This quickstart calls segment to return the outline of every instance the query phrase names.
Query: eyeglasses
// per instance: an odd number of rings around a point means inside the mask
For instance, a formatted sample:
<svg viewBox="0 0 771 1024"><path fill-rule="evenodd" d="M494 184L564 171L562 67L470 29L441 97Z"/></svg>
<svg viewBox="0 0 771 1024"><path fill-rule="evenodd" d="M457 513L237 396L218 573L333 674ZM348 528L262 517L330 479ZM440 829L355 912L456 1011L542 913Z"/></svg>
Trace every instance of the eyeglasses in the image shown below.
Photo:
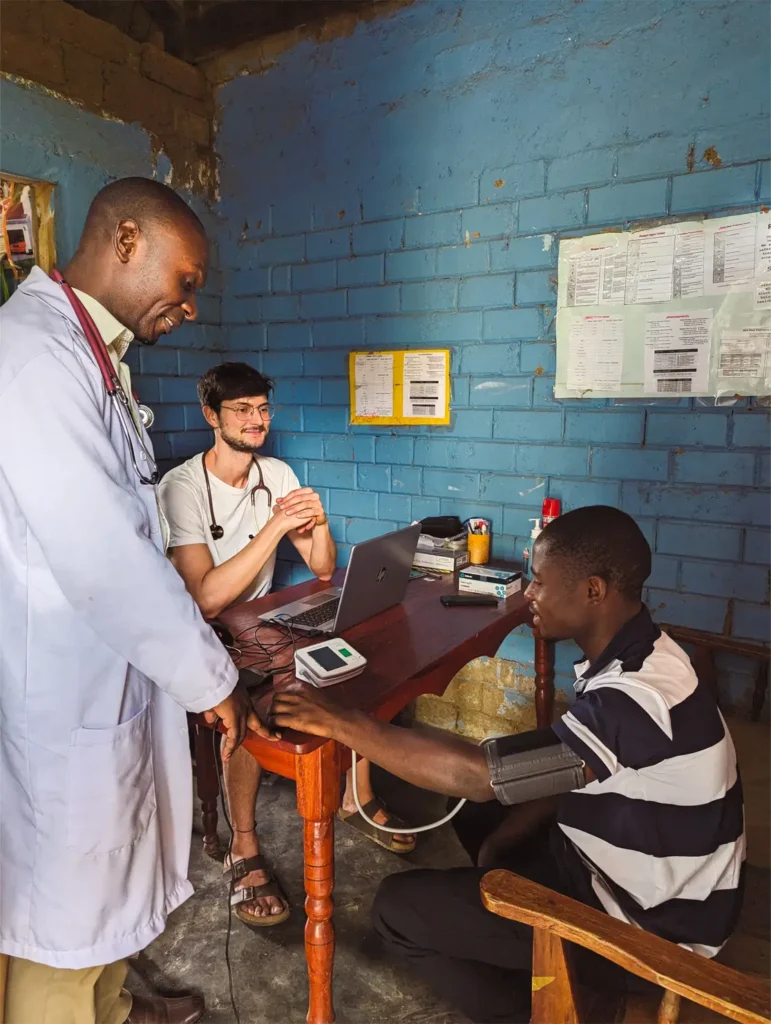
<svg viewBox="0 0 771 1024"><path fill-rule="evenodd" d="M221 407L233 411L239 421L243 422L247 422L251 419L255 412L258 413L261 419L266 420L272 419L275 415L276 407L270 404L266 404L256 407L248 403L240 403L236 405L226 405L223 403Z"/></svg>

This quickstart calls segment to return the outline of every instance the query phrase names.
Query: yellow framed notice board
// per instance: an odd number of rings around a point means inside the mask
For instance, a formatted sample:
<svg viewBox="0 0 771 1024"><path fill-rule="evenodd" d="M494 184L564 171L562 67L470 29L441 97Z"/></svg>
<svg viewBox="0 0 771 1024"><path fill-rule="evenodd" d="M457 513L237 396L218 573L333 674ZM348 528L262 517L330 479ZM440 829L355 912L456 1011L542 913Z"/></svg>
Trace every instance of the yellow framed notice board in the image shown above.
<svg viewBox="0 0 771 1024"><path fill-rule="evenodd" d="M447 425L450 421L450 349L411 350L394 351L354 352L349 353L350 417L352 424L389 425Z"/></svg>

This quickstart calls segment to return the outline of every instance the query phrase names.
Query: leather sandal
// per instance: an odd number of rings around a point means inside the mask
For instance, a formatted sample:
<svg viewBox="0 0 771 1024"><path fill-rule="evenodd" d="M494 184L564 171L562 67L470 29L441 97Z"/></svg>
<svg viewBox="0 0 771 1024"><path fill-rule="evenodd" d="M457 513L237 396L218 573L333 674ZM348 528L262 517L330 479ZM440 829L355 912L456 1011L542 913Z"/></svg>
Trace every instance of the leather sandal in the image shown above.
<svg viewBox="0 0 771 1024"><path fill-rule="evenodd" d="M363 810L368 817L374 819L378 811L384 811L387 816L383 826L386 830L376 828L357 811L345 815L341 808L336 814L339 819L381 847L391 852L401 855L410 854L416 847L416 837L412 836L411 840L407 840L407 835L403 833L388 834L387 828L402 828L409 827L400 818L393 814L379 798L376 797L363 806Z"/></svg>
<svg viewBox="0 0 771 1024"><path fill-rule="evenodd" d="M200 996L190 995L182 997L170 998L155 996L149 997L132 994L132 1004L130 1012L124 1024L195 1024L203 1017L205 1010L204 1000Z"/></svg>
<svg viewBox="0 0 771 1024"><path fill-rule="evenodd" d="M259 928L274 926L286 921L290 915L290 905L278 881L262 854L259 854L248 858L231 861L226 855L223 873L228 879L231 887L230 903L238 919L248 927ZM280 899L286 904L284 910L277 914L268 914L260 916L246 912L245 906L261 898L270 896ZM263 871L268 877L268 881L262 885L232 888L233 884L254 871Z"/></svg>

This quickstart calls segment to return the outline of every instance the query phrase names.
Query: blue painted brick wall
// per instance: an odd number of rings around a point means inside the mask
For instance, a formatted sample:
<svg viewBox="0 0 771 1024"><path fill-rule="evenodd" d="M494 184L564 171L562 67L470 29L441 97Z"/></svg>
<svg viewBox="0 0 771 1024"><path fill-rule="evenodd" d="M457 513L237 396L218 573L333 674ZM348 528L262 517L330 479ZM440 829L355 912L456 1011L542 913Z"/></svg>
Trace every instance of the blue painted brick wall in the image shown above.
<svg viewBox="0 0 771 1024"><path fill-rule="evenodd" d="M260 364L277 378L279 452L327 496L343 558L353 543L428 514L484 512L494 521L494 552L518 559L543 496L561 497L567 509L601 501L635 514L655 552L647 599L660 619L761 639L768 638L769 414L759 401L554 401L554 296L559 237L659 217L753 209L769 189L769 8L763 2L584 2L543 0L534 19L532 5L499 0L452 3L422 1L316 49L308 42L282 55L267 74L239 77L222 88L220 132L224 342L227 350ZM431 429L351 427L346 402L347 353L353 348L399 348L441 344L452 349L453 405L451 426ZM740 698L751 684L751 665L731 665L731 698ZM530 641L514 633L501 654L529 662ZM267 205L273 207L272 231L245 229ZM565 647L558 656L561 686L569 686L571 651ZM286 582L303 574L296 562L284 562L279 579ZM710 145L719 152L722 166L713 168L703 156ZM265 333L249 322L258 310Z"/></svg>

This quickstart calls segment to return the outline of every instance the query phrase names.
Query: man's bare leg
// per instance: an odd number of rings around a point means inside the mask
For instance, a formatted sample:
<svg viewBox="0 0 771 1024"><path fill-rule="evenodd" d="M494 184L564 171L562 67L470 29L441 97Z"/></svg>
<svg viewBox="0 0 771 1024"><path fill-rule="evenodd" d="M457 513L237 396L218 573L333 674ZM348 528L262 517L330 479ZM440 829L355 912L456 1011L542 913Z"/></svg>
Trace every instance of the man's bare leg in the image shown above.
<svg viewBox="0 0 771 1024"><path fill-rule="evenodd" d="M242 747L238 747L228 762L223 762L224 782L230 821L233 828L232 861L250 858L260 853L259 841L255 828L255 810L262 774L261 765ZM257 899L250 903L241 904L241 910L257 917L279 914L285 910L286 906L279 896L269 896ZM259 886L268 882L268 876L263 870L251 872L234 884L236 889L251 886Z"/></svg>
<svg viewBox="0 0 771 1024"><path fill-rule="evenodd" d="M364 759L356 761L356 770L357 788L360 803L364 808L375 796L371 781L371 761ZM342 811L345 816L356 813L358 809L355 801L353 789L353 767L346 773L346 787L342 802ZM394 847L403 847L409 851L413 848L415 839L413 835L395 833L392 840ZM374 821L380 824L386 824L388 820L388 814L381 807L372 817Z"/></svg>

